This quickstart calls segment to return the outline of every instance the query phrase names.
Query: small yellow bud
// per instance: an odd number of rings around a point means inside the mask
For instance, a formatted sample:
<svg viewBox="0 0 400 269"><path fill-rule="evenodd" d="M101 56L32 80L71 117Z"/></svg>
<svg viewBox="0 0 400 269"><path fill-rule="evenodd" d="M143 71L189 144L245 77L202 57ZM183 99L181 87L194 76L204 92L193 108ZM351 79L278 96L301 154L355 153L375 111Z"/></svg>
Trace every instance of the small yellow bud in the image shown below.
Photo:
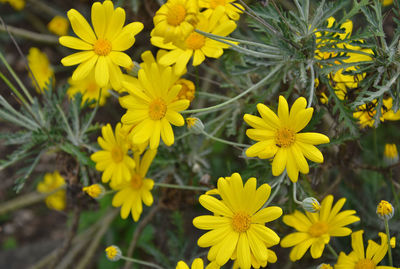
<svg viewBox="0 0 400 269"><path fill-rule="evenodd" d="M69 26L68 20L65 18L61 16L56 16L48 23L47 27L49 31L59 36L62 36L67 35Z"/></svg>
<svg viewBox="0 0 400 269"><path fill-rule="evenodd" d="M121 259L122 255L122 253L119 247L114 245L111 245L105 249L106 255L107 258L111 261L117 261Z"/></svg>
<svg viewBox="0 0 400 269"><path fill-rule="evenodd" d="M396 246L396 237L391 237L390 240L390 244L391 248L395 248Z"/></svg>
<svg viewBox="0 0 400 269"><path fill-rule="evenodd" d="M324 264L320 264L317 268L318 269L333 269L333 267L329 264L328 264L322 263Z"/></svg>
<svg viewBox="0 0 400 269"><path fill-rule="evenodd" d="M185 79L180 79L174 84L179 85L183 86L178 94L177 99L182 100L186 99L192 102L195 96L195 86L193 82L189 80Z"/></svg>
<svg viewBox="0 0 400 269"><path fill-rule="evenodd" d="M376 212L377 214L381 219L388 220L392 218L394 214L394 209L392 205L388 202L384 200L380 200L382 201L378 204Z"/></svg>
<svg viewBox="0 0 400 269"><path fill-rule="evenodd" d="M104 196L105 192L105 188L100 184L92 184L92 185L85 187L82 188L82 191L87 193L90 196L95 199L100 199Z"/></svg>
<svg viewBox="0 0 400 269"><path fill-rule="evenodd" d="M189 130L196 134L200 134L203 133L204 130L204 126L202 122L199 118L193 117L187 117L186 120L187 126Z"/></svg>
<svg viewBox="0 0 400 269"><path fill-rule="evenodd" d="M396 145L394 144L387 144L385 145L384 154L384 163L387 165L391 165L396 163L399 161L399 157Z"/></svg>
<svg viewBox="0 0 400 269"><path fill-rule="evenodd" d="M312 197L307 197L302 201L302 205L303 209L311 213L314 213L319 212L320 208L321 208L320 204L316 198Z"/></svg>

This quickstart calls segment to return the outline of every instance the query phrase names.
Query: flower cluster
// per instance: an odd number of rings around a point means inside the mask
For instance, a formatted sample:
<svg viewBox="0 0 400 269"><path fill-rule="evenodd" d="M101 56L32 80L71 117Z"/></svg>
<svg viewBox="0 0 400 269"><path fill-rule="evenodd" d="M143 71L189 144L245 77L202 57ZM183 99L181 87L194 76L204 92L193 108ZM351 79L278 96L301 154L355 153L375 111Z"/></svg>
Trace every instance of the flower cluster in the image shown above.
<svg viewBox="0 0 400 269"><path fill-rule="evenodd" d="M54 171L53 173L46 173L43 179L37 186L37 191L45 194L49 194L45 199L47 207L52 209L59 210L64 210L66 205L66 190L61 188L66 184L64 178L60 175L58 171Z"/></svg>

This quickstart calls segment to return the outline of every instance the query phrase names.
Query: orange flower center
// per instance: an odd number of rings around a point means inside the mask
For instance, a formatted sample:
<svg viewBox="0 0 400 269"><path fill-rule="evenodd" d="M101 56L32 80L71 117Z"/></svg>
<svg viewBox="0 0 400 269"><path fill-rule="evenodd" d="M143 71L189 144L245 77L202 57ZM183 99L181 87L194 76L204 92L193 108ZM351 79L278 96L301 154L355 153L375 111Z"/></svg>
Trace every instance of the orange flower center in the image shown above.
<svg viewBox="0 0 400 269"><path fill-rule="evenodd" d="M134 174L131 179L131 187L136 190L141 188L142 184L142 179L140 175L136 174Z"/></svg>
<svg viewBox="0 0 400 269"><path fill-rule="evenodd" d="M187 38L185 41L186 47L192 50L195 50L199 49L203 47L205 43L205 37L202 35L198 33L194 32L192 32Z"/></svg>
<svg viewBox="0 0 400 269"><path fill-rule="evenodd" d="M359 261L358 261L355 266L354 269L372 269L376 268L376 267L373 261L369 259L363 259Z"/></svg>
<svg viewBox="0 0 400 269"><path fill-rule="evenodd" d="M277 131L277 133L275 139L277 146L282 147L288 147L294 143L295 141L295 132L288 128L286 128L284 127Z"/></svg>
<svg viewBox="0 0 400 269"><path fill-rule="evenodd" d="M235 232L241 233L246 231L250 228L251 222L251 218L247 213L237 212L239 213L235 213L232 218L232 227Z"/></svg>
<svg viewBox="0 0 400 269"><path fill-rule="evenodd" d="M167 16L167 20L168 24L173 26L177 26L185 19L186 15L186 10L184 6L180 4L176 4L170 8L168 13Z"/></svg>
<svg viewBox="0 0 400 269"><path fill-rule="evenodd" d="M123 159L123 155L124 155L122 151L119 147L114 147L111 151L111 156L114 162L118 163L122 161Z"/></svg>
<svg viewBox="0 0 400 269"><path fill-rule="evenodd" d="M319 222L314 223L309 229L309 234L313 237L319 237L324 234L328 232L328 225L324 222L319 221Z"/></svg>
<svg viewBox="0 0 400 269"><path fill-rule="evenodd" d="M111 42L106 39L98 39L93 46L94 51L97 55L102 56L107 56L112 50L112 46Z"/></svg>
<svg viewBox="0 0 400 269"><path fill-rule="evenodd" d="M93 93L97 92L98 88L98 86L95 81L91 81L93 82L88 83L86 91L89 93Z"/></svg>
<svg viewBox="0 0 400 269"><path fill-rule="evenodd" d="M226 4L226 0L211 0L210 2L210 6L213 10L214 9L218 6L221 5L225 6Z"/></svg>
<svg viewBox="0 0 400 269"><path fill-rule="evenodd" d="M153 120L158 120L162 119L165 115L167 110L167 106L164 100L160 98L158 98L154 100L153 101L149 106L149 117Z"/></svg>

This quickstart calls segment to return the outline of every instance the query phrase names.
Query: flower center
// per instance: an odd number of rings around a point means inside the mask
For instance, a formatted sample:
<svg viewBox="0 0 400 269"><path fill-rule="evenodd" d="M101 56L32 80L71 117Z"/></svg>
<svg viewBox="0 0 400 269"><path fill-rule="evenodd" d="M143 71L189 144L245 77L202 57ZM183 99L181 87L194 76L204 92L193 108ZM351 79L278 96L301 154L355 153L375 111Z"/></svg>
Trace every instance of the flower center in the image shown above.
<svg viewBox="0 0 400 269"><path fill-rule="evenodd" d="M97 92L98 88L98 86L95 81L90 82L87 86L87 87L86 91L89 93L93 93Z"/></svg>
<svg viewBox="0 0 400 269"><path fill-rule="evenodd" d="M149 106L149 117L153 120L158 120L162 119L165 115L167 110L167 106L164 100L160 98L158 98L154 100L153 101Z"/></svg>
<svg viewBox="0 0 400 269"><path fill-rule="evenodd" d="M180 4L176 4L170 8L168 13L167 16L167 20L168 24L173 26L177 26L183 21L184 21L186 14L186 10L184 6Z"/></svg>
<svg viewBox="0 0 400 269"><path fill-rule="evenodd" d="M238 212L237 214L236 212L232 218L232 227L235 232L241 233L247 231L250 227L251 223L251 219L249 215L246 213Z"/></svg>
<svg viewBox="0 0 400 269"><path fill-rule="evenodd" d="M285 128L281 128L277 133L275 139L277 146L284 147L288 147L295 142L295 131L294 133L291 129Z"/></svg>
<svg viewBox="0 0 400 269"><path fill-rule="evenodd" d="M194 32L192 32L187 38L185 42L186 46L190 49L195 50L199 49L203 47L205 43L205 37L202 35L198 33Z"/></svg>
<svg viewBox="0 0 400 269"><path fill-rule="evenodd" d="M131 187L136 190L141 188L142 184L142 179L140 175L136 174L134 174L131 179Z"/></svg>
<svg viewBox="0 0 400 269"><path fill-rule="evenodd" d="M358 261L355 266L354 269L372 269L376 268L376 267L373 261L369 259L363 259L359 261Z"/></svg>
<svg viewBox="0 0 400 269"><path fill-rule="evenodd" d="M122 161L123 159L123 154L122 150L118 147L114 147L111 151L111 156L114 162L118 163Z"/></svg>
<svg viewBox="0 0 400 269"><path fill-rule="evenodd" d="M226 1L224 0L211 0L210 2L210 6L213 10L214 9L218 6L221 5L225 6L226 5Z"/></svg>
<svg viewBox="0 0 400 269"><path fill-rule="evenodd" d="M184 79L180 79L175 83L182 86L180 91L178 94L177 99L183 100L186 99L190 101L190 102L193 101L194 97L195 89L194 83L188 80Z"/></svg>
<svg viewBox="0 0 400 269"><path fill-rule="evenodd" d="M328 225L324 222L315 222L309 229L309 234L313 237L319 237L324 234L327 233L328 229Z"/></svg>
<svg viewBox="0 0 400 269"><path fill-rule="evenodd" d="M106 56L110 53L112 49L112 45L111 42L105 39L98 39L93 46L94 52L98 55L102 56Z"/></svg>

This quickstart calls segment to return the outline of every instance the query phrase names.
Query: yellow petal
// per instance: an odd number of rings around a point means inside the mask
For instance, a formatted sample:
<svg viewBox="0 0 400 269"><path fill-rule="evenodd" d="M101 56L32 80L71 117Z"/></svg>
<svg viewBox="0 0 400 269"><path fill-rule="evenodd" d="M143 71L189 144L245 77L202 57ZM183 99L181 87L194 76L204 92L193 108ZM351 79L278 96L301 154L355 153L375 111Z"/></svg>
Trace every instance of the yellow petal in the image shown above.
<svg viewBox="0 0 400 269"><path fill-rule="evenodd" d="M127 68L133 64L132 59L126 54L122 52L116 51L112 51L109 55L114 64Z"/></svg>
<svg viewBox="0 0 400 269"><path fill-rule="evenodd" d="M75 70L72 75L72 79L76 81L82 80L88 76L93 69L97 61L98 57L99 56L95 56L88 59L88 60L80 64L79 65Z"/></svg>
<svg viewBox="0 0 400 269"><path fill-rule="evenodd" d="M277 152L273 160L272 165L272 174L275 176L279 176L284 171L287 160L288 151L284 148L280 148Z"/></svg>
<svg viewBox="0 0 400 269"><path fill-rule="evenodd" d="M106 87L109 81L109 71L107 61L105 58L105 56L99 56L95 68L95 79L97 84L101 87Z"/></svg>
<svg viewBox="0 0 400 269"><path fill-rule="evenodd" d="M60 44L66 47L78 50L93 50L93 45L82 40L78 38L70 36L63 36L59 38L59 40Z"/></svg>
<svg viewBox="0 0 400 269"><path fill-rule="evenodd" d="M96 57L97 58L94 52L92 51L85 51L81 52L78 52L65 57L61 60L61 63L65 66L71 66L79 64L86 61L92 57Z"/></svg>
<svg viewBox="0 0 400 269"><path fill-rule="evenodd" d="M166 118L163 118L161 121L161 137L165 145L170 146L174 143L174 134L171 125ZM152 148L153 148L151 145L149 146Z"/></svg>
<svg viewBox="0 0 400 269"><path fill-rule="evenodd" d="M276 206L273 206L269 207L262 209L252 216L252 222L262 224L272 221L278 218L282 215L283 212L281 208Z"/></svg>
<svg viewBox="0 0 400 269"><path fill-rule="evenodd" d="M296 134L296 141L302 142L302 143L315 145L328 143L330 142L329 138L325 135L318 133L311 132L307 132L305 133L300 133Z"/></svg>
<svg viewBox="0 0 400 269"><path fill-rule="evenodd" d="M71 26L76 35L81 39L87 42L88 43L93 44L95 43L97 39L91 27L84 17L76 10L72 9L67 12L67 15L71 23Z"/></svg>
<svg viewBox="0 0 400 269"><path fill-rule="evenodd" d="M265 105L260 103L258 105L257 103L257 108L260 114L267 125L274 129L279 129L281 125L280 121L277 115L269 108Z"/></svg>
<svg viewBox="0 0 400 269"><path fill-rule="evenodd" d="M99 2L95 2L92 6L91 14L91 18L94 30L98 39L103 38L104 38L104 34L106 27L106 19L105 21L106 16L105 11L101 3Z"/></svg>

